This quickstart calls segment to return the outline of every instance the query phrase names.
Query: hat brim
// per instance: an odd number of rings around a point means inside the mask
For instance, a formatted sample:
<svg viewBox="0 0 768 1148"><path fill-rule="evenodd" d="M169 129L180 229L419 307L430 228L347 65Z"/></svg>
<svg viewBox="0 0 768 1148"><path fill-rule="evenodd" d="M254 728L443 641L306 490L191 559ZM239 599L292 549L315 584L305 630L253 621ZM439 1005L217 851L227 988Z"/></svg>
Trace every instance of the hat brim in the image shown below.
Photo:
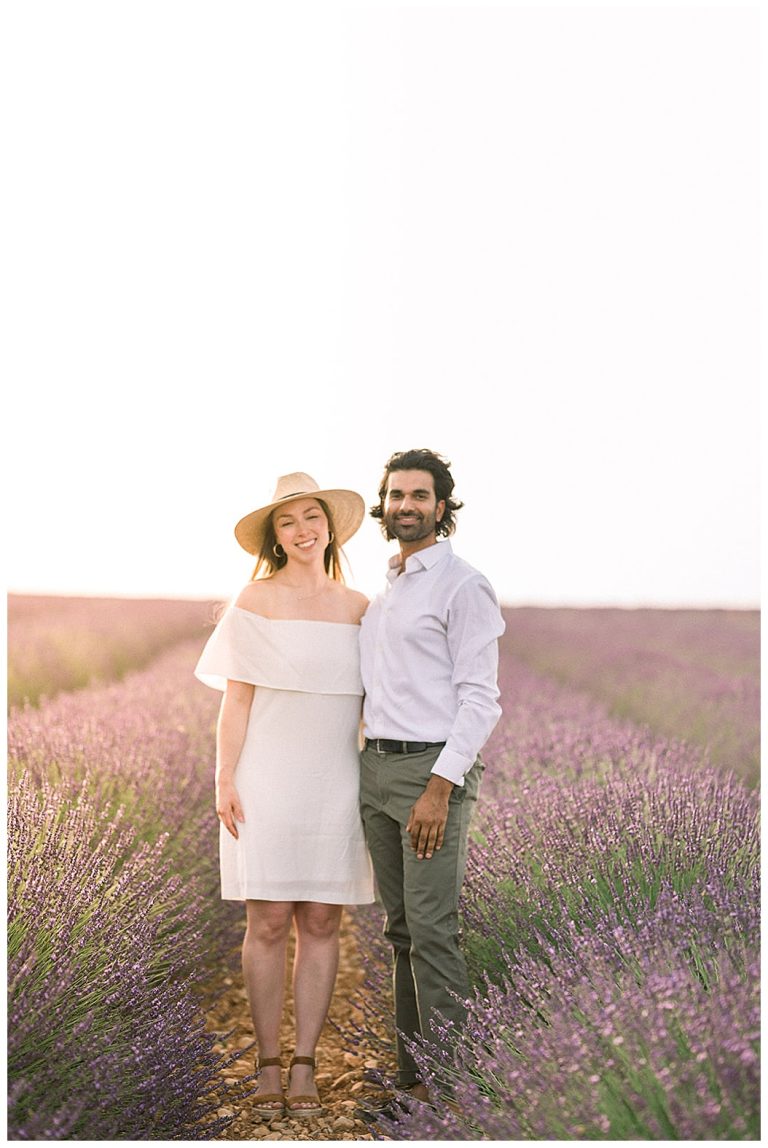
<svg viewBox="0 0 768 1148"><path fill-rule="evenodd" d="M328 506L332 515L335 540L339 546L344 545L359 529L365 514L365 503L362 497L354 491L341 489L311 491L273 502L250 513L239 520L234 529L235 537L242 548L252 555L258 555L261 551L266 530L269 519L274 510L305 498L322 499Z"/></svg>

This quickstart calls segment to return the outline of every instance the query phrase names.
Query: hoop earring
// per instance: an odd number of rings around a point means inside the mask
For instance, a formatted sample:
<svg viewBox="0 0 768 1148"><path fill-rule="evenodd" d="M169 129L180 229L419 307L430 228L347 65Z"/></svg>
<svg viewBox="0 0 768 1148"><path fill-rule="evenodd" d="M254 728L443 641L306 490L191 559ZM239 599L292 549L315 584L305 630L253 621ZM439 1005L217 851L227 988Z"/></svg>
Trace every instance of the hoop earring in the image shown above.
<svg viewBox="0 0 768 1148"><path fill-rule="evenodd" d="M273 546L272 551L276 558L280 559L285 557L285 552L281 545L282 544L277 543ZM283 553L278 553L278 547L282 552Z"/></svg>
<svg viewBox="0 0 768 1148"><path fill-rule="evenodd" d="M334 540L335 536L333 532L330 532L329 536L329 540L328 544L330 545Z"/></svg>

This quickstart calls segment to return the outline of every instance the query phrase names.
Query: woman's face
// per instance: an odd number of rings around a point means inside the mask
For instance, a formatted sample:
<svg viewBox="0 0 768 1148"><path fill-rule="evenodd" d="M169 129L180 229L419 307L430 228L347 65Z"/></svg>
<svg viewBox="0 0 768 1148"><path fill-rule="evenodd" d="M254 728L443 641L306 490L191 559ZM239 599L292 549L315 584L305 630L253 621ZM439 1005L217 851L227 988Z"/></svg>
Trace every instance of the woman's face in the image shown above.
<svg viewBox="0 0 768 1148"><path fill-rule="evenodd" d="M273 513L273 525L277 542L283 549L288 558L305 563L310 561L318 555L323 556L330 539L330 535L327 518L317 499L307 497L290 502L284 509L278 508Z"/></svg>

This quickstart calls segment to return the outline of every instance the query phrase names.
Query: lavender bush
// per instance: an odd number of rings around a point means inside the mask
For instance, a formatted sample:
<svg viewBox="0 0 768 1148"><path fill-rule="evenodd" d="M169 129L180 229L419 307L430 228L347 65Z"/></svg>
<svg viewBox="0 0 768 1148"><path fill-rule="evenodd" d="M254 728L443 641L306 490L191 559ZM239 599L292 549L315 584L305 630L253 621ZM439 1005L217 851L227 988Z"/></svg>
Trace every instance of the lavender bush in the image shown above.
<svg viewBox="0 0 768 1148"><path fill-rule="evenodd" d="M54 788L38 791L24 778L12 794L9 817L10 861L9 899L12 909L8 938L10 988L8 1068L11 1081L9 1131L18 1139L105 1139L210 1138L226 1124L214 1115L224 1096L215 1076L222 1060L210 1051L216 1036L206 1033L194 990L200 979L202 896L176 873L164 855L164 839L137 848L135 831L123 826L123 818L97 809L87 795L71 806L63 805Z"/></svg>
<svg viewBox="0 0 768 1148"><path fill-rule="evenodd" d="M401 1121L379 1123L377 1135L400 1139L750 1139L758 1135L759 847L756 795L731 775L709 766L703 750L612 718L599 701L541 677L507 654L501 666L504 715L484 755L488 764L471 845L462 905L464 945L475 987L466 1029L457 1040L446 1030L413 1051L435 1095L441 1081L453 1080L458 1111L439 1101L434 1109L414 1102ZM392 1034L376 1016L375 1000L385 991L388 956L370 934L381 925L360 914L361 941L372 953L367 994L357 1003L365 1019L349 1037L392 1056Z"/></svg>
<svg viewBox="0 0 768 1148"><path fill-rule="evenodd" d="M550 945L546 964L522 952L508 955L508 978L501 986L489 983L471 1001L465 1034L450 1054L451 1033L443 1032L441 1041L414 1047L414 1055L435 1096L437 1080L451 1079L458 1103L456 1112L438 1100L435 1111L415 1103L407 1117L397 1123L381 1121L379 1132L397 1139L759 1139L758 1113L759 963L742 939L735 953L727 949L704 962L705 976L688 960L677 939L699 923L673 893L663 895L658 914L629 930L607 915L602 928L583 934L572 930L559 946ZM703 907L705 933L709 932L708 910Z"/></svg>
<svg viewBox="0 0 768 1148"><path fill-rule="evenodd" d="M706 882L747 892L752 903L758 897L759 847L756 798L736 778L708 766L699 749L657 738L651 731L609 718L599 703L541 678L507 657L500 674L505 696L515 698L487 749L493 763L486 773L482 802L475 826L463 909L468 930L467 949L470 963L483 968L509 946L537 944L533 938L569 919L589 928L609 909L630 923L653 907L664 885L682 894Z"/></svg>
<svg viewBox="0 0 768 1148"><path fill-rule="evenodd" d="M240 931L239 912L218 898L217 830L212 797L213 729L217 698L190 677L201 644L192 642L165 655L146 671L132 675L119 685L81 691L10 715L9 925L9 1133L17 1139L208 1139L228 1123L215 1115L225 1096L218 1076L227 1061L211 1052L216 1036L205 1032L203 989L213 956L230 951Z"/></svg>
<svg viewBox="0 0 768 1148"><path fill-rule="evenodd" d="M59 788L62 800L72 801L85 789L100 808L124 806L126 820L134 826L141 840L154 841L162 833L169 834L167 848L180 851L199 865L198 856L205 856L200 872L218 880L216 864L218 830L213 810L213 732L218 701L216 695L191 677L201 643L190 640L161 655L148 670L132 674L119 683L58 696L39 708L28 706L13 712L8 727L9 755L12 774L32 777L37 785L52 784ZM195 843L204 844L204 853Z"/></svg>

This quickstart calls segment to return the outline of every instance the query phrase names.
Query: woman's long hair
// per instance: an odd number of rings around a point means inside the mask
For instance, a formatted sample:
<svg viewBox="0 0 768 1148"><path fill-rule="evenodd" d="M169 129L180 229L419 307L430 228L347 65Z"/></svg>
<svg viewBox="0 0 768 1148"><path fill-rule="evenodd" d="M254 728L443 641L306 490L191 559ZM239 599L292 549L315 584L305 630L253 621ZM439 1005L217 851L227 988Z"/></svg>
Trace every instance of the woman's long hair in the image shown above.
<svg viewBox="0 0 768 1148"><path fill-rule="evenodd" d="M287 558L284 552L279 558L273 551L277 541L273 523L274 511L266 523L264 538L252 576L252 580L267 578L286 565ZM346 583L341 569L341 552L336 539L336 533L330 507L320 498L316 499L326 517L331 539L324 552L324 564L326 572L334 581Z"/></svg>

